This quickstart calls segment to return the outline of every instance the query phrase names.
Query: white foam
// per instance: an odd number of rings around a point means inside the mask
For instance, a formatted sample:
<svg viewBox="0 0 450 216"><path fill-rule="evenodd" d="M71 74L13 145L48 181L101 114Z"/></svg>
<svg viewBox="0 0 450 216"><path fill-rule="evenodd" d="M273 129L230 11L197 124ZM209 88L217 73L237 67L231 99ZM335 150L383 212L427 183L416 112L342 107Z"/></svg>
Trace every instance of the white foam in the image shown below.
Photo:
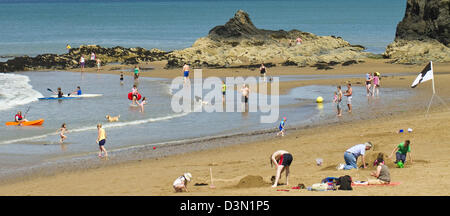
<svg viewBox="0 0 450 216"><path fill-rule="evenodd" d="M101 126L104 128L118 128L126 126L138 125L147 123L154 122L162 121L180 117L185 116L189 114L189 112L184 112L182 113L160 117L155 118L151 118L126 122L122 122L106 123ZM0 142L0 145L10 144L14 143L41 139L56 135L59 133L52 132L54 133L51 133L40 135L29 137L17 139L2 141L4 142ZM71 133L83 132L97 129L96 125L92 125L94 126L83 127L79 128L71 129L68 131Z"/></svg>
<svg viewBox="0 0 450 216"><path fill-rule="evenodd" d="M41 93L33 89L32 85L29 84L30 80L27 76L23 75L4 73L0 73L0 110L5 110L10 109L14 107L27 104L38 100L39 97L44 97Z"/></svg>

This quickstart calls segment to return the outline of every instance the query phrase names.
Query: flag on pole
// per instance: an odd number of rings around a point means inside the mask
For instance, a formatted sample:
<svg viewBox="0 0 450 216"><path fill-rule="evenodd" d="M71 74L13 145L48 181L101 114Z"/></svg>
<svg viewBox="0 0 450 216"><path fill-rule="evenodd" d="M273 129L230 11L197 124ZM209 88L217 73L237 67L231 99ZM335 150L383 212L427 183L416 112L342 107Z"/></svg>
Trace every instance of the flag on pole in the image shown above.
<svg viewBox="0 0 450 216"><path fill-rule="evenodd" d="M419 84L426 81L433 79L433 73L432 62L430 61L418 76L414 81L411 86L411 88L414 88Z"/></svg>

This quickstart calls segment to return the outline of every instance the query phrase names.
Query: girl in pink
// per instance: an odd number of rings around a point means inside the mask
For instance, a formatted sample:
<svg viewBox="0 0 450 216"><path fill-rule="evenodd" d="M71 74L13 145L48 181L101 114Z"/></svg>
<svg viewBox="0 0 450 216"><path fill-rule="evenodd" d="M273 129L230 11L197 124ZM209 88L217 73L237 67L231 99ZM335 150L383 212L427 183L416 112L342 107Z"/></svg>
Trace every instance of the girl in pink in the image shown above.
<svg viewBox="0 0 450 216"><path fill-rule="evenodd" d="M375 96L376 93L376 96L379 96L379 77L378 73L374 73L373 80L373 85L372 96Z"/></svg>

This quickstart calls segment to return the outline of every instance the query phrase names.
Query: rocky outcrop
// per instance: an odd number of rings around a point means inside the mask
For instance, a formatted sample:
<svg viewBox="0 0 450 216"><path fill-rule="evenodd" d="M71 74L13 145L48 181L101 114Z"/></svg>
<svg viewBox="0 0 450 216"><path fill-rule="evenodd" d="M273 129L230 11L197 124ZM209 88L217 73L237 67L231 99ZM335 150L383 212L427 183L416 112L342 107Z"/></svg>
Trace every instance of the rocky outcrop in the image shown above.
<svg viewBox="0 0 450 216"><path fill-rule="evenodd" d="M430 61L441 62L450 62L450 0L408 0L406 6L405 15L402 21L397 25L396 36L394 42L387 46L384 57L391 59L393 63L414 64L422 63Z"/></svg>
<svg viewBox="0 0 450 216"><path fill-rule="evenodd" d="M95 45L83 45L78 48L70 49L68 53L60 55L54 54L45 54L34 57L24 56L11 59L6 62L0 62L0 72L26 71L29 70L58 69L67 69L79 67L79 60L83 55L85 58L87 67L95 67L95 60L89 60L91 53L95 53L96 57L100 59L103 65L116 62L128 64L136 64L140 62L144 62L166 60L167 52L156 49L147 50L143 48L124 48L119 46L111 48L106 48Z"/></svg>
<svg viewBox="0 0 450 216"><path fill-rule="evenodd" d="M225 25L217 26L211 29L207 37L199 38L191 47L181 50L176 50L168 54L168 61L167 68L176 67L181 67L185 62L189 63L195 67L247 67L250 65L256 65L269 62L275 64L305 66L312 66L319 62L336 62L340 63L365 57L366 53L362 52L364 47L356 45L354 46L339 37L331 36L318 36L311 33L304 32L297 30L286 31L282 30L276 31L259 29L254 26L246 12L239 10ZM303 42L298 46L295 41L299 36Z"/></svg>

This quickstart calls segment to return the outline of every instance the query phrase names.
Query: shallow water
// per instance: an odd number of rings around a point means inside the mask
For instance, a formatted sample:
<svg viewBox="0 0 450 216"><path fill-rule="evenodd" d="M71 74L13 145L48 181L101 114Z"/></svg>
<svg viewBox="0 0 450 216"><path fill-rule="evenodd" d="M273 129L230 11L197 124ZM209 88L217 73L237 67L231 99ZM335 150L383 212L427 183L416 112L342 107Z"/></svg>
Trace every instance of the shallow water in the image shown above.
<svg viewBox="0 0 450 216"><path fill-rule="evenodd" d="M126 149L151 145L168 145L172 143L196 142L195 139L205 139L217 136L251 133L261 130L271 130L278 127L279 121L272 123L260 123L260 117L269 113L259 111L255 112L196 112L206 107L193 102L194 111L177 113L173 111L170 104L176 89L171 89L171 80L155 78L141 78L138 85L140 93L149 99L143 114L138 109L131 107L127 95L134 83L131 77L126 76L124 84L120 84L118 75L63 72L55 72L25 72L12 75L29 78L29 87L19 90L30 99L35 99L41 95L48 96L52 94L45 89L61 87L63 92L67 93L80 86L84 93L104 94L102 97L73 99L69 100L34 100L26 105L18 104L14 107L0 110L0 166L0 172L5 173L14 169L32 166L50 161L65 160L82 156L95 156L98 146L95 142L97 134L96 123L102 123L108 135L106 146L108 150ZM288 118L287 127L302 126L337 121L335 114L335 106L331 101L335 87L313 85L295 88L288 94L277 97L280 104L278 119L285 116ZM353 105L354 113L369 112L383 109L393 101L407 100L412 95L411 91L384 88L380 91L384 98L367 99L364 88L354 87ZM30 120L44 118L45 122L42 126L26 127L4 126L3 122L12 120L17 110L25 110L30 107L26 118ZM59 144L59 136L55 131L65 122L69 131L68 138L63 144ZM108 123L105 118L106 113L112 116L120 115L120 122ZM316 96L324 97L324 104L315 104ZM234 91L236 106L240 105L237 93ZM250 98L256 98L257 94L251 93ZM257 102L250 100L250 107ZM356 113L352 118L361 118ZM39 92L34 96L28 92ZM203 89L203 94L209 92ZM342 104L345 106L345 97Z"/></svg>

